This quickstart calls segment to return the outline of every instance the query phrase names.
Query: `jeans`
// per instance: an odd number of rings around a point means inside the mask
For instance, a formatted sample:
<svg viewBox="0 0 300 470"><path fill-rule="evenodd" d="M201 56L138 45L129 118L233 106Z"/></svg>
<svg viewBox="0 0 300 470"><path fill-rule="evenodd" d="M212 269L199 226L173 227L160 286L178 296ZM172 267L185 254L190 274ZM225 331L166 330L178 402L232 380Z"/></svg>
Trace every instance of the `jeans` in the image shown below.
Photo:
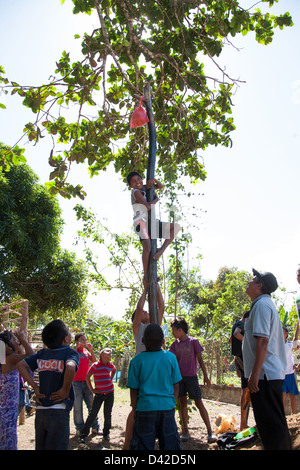
<svg viewBox="0 0 300 470"><path fill-rule="evenodd" d="M181 450L181 445L175 418L175 410L155 411L136 411L131 441L130 442L130 450L154 450L155 444L155 439L158 438L160 450Z"/></svg>
<svg viewBox="0 0 300 470"><path fill-rule="evenodd" d="M75 381L73 383L73 387L75 395L75 399L74 403L73 414L74 424L77 431L81 431L84 427L83 408L83 402L85 403L89 413L92 409L93 399L94 395L93 394L88 387L87 382ZM92 429L99 429L98 416L91 425Z"/></svg>
<svg viewBox="0 0 300 470"><path fill-rule="evenodd" d="M20 385L19 392L19 399L18 414L20 414L22 410L25 405L25 391L26 390L22 389L22 385Z"/></svg>
<svg viewBox="0 0 300 470"><path fill-rule="evenodd" d="M69 433L70 435L69 426L70 414L68 410L64 409L45 409L47 410L36 409L35 426L35 437L36 441L35 448L37 450L68 450L69 444Z"/></svg>
<svg viewBox="0 0 300 470"><path fill-rule="evenodd" d="M81 436L85 437L88 435L93 422L96 418L101 407L104 401L104 417L103 436L108 436L111 426L111 417L114 400L114 392L103 394L95 394L92 407L87 419L81 432Z"/></svg>

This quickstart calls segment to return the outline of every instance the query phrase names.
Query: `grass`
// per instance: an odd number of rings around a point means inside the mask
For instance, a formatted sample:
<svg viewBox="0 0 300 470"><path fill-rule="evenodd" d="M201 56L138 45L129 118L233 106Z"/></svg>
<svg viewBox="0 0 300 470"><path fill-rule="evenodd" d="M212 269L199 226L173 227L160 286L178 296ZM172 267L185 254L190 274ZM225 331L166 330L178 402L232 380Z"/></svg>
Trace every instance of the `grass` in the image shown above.
<svg viewBox="0 0 300 470"><path fill-rule="evenodd" d="M121 387L116 383L114 383L115 393L114 395L115 399L115 404L121 405L124 404L130 404L130 390L126 387Z"/></svg>

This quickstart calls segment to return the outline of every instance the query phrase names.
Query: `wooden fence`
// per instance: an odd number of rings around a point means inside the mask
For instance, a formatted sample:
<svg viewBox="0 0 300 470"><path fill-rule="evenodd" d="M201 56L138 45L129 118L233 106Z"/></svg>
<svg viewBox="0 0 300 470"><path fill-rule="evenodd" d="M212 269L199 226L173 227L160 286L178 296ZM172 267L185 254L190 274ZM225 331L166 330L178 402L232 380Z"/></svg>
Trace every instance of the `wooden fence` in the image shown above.
<svg viewBox="0 0 300 470"><path fill-rule="evenodd" d="M28 300L23 299L23 300L18 301L0 306L0 331L6 329L10 330L13 329L18 328L25 333L26 337L28 333L28 308L29 304Z"/></svg>

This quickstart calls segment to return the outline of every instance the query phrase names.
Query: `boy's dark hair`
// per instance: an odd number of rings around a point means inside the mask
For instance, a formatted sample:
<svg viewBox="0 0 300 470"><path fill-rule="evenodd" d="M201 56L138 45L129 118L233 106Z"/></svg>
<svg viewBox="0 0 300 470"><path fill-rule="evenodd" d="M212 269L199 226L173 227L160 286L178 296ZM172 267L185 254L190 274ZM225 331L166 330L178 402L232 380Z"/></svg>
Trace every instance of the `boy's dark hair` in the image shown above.
<svg viewBox="0 0 300 470"><path fill-rule="evenodd" d="M188 325L185 319L181 318L177 319L176 319L171 322L171 327L175 327L177 329L182 329L187 335L188 331Z"/></svg>
<svg viewBox="0 0 300 470"><path fill-rule="evenodd" d="M64 339L69 334L69 330L63 321L59 320L54 320L47 324L44 328L42 332L42 340L45 345L50 349L55 349L61 346Z"/></svg>
<svg viewBox="0 0 300 470"><path fill-rule="evenodd" d="M82 335L83 337L85 333L84 332L80 332L76 334L74 340L77 341L79 340Z"/></svg>
<svg viewBox="0 0 300 470"><path fill-rule="evenodd" d="M134 171L130 172L127 176L127 181L129 186L130 184L131 178L136 175L141 177L142 179L142 177L138 172Z"/></svg>
<svg viewBox="0 0 300 470"><path fill-rule="evenodd" d="M145 328L143 338L143 342L145 346L147 351L155 351L160 350L161 347L163 343L164 337L163 331L159 325L153 323L151 324L150 324Z"/></svg>

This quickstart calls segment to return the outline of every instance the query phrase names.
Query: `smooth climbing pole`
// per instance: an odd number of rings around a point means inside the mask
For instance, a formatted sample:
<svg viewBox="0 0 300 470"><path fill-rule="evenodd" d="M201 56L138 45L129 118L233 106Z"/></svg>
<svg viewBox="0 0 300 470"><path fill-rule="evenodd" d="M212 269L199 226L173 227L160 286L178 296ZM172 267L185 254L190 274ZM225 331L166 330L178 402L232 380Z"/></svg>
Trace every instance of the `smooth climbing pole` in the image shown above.
<svg viewBox="0 0 300 470"><path fill-rule="evenodd" d="M148 226L150 231L151 241L151 251L148 270L148 297L150 321L149 322L159 324L158 313L157 290L157 261L153 260L153 256L157 250L157 241L156 236L152 238L151 234L156 233L155 224L156 224L155 205L153 205L152 211L148 211ZM156 130L153 112L152 113L151 90L150 85L146 84L144 88L144 97L143 101L149 118L148 126L149 132L149 152L147 170L147 181L152 178L154 178L155 173L156 153ZM154 199L155 190L153 186L147 191L147 201L150 202Z"/></svg>

